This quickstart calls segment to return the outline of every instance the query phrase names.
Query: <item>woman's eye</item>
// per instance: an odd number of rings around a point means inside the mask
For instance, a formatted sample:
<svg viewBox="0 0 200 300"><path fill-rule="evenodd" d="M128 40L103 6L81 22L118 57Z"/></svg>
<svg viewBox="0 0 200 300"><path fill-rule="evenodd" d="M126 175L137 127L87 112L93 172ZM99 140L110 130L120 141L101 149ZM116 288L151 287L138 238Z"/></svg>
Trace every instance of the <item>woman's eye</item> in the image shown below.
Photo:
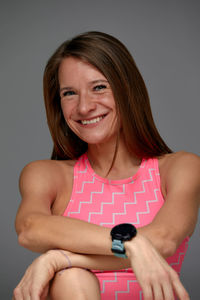
<svg viewBox="0 0 200 300"><path fill-rule="evenodd" d="M94 89L96 91L100 91L104 89L106 89L106 85L97 85L99 86L95 86Z"/></svg>
<svg viewBox="0 0 200 300"><path fill-rule="evenodd" d="M75 95L75 92L73 91L64 91L62 94L62 96L66 97L64 96L70 96Z"/></svg>

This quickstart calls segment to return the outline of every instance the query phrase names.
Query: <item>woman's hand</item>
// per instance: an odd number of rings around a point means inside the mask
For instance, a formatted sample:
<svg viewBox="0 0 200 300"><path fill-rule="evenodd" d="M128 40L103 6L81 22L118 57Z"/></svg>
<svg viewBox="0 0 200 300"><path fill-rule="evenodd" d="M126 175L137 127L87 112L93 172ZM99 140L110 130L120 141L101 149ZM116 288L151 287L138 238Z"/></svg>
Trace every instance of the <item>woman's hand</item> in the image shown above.
<svg viewBox="0 0 200 300"><path fill-rule="evenodd" d="M47 297L49 289L49 281L53 278L55 273L65 268L69 267L69 262L60 250L51 250L44 254L43 254L33 261L33 262L27 269L22 279L18 285L15 289L13 295L13 300L43 300ZM65 251L65 255L70 255L70 252Z"/></svg>
<svg viewBox="0 0 200 300"><path fill-rule="evenodd" d="M147 238L139 234L134 239L128 242L125 242L125 246L127 255L131 262L131 266L142 288L143 292L144 300L175 300L175 295L181 300L190 300L189 296L187 292L180 281L178 274L172 269Z"/></svg>
<svg viewBox="0 0 200 300"><path fill-rule="evenodd" d="M175 300L175 295L181 300L189 300L188 294L182 284L176 272L172 269L147 238L140 234L139 234L131 241L125 243L126 252L134 272L142 288L143 292L144 300ZM84 255L72 253L68 251L51 250L36 259L28 268L24 276L19 284L14 291L14 295L13 300L43 300L48 295L49 283L56 272L69 267L69 262L71 262L72 266L84 268L100 268L107 265L112 269L117 259L116 257L108 256ZM124 267L122 261L127 261L123 259L119 259L122 267Z"/></svg>

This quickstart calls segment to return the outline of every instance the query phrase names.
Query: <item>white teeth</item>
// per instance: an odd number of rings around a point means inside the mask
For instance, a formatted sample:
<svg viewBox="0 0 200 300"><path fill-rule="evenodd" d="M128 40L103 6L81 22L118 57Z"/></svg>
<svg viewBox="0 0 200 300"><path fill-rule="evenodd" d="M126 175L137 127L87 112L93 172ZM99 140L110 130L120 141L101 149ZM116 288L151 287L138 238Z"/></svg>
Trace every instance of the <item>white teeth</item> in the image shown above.
<svg viewBox="0 0 200 300"><path fill-rule="evenodd" d="M101 116L102 117L98 117L94 119L90 120L81 120L81 123L84 125L89 124L93 124L99 122L101 120L102 120L103 117Z"/></svg>

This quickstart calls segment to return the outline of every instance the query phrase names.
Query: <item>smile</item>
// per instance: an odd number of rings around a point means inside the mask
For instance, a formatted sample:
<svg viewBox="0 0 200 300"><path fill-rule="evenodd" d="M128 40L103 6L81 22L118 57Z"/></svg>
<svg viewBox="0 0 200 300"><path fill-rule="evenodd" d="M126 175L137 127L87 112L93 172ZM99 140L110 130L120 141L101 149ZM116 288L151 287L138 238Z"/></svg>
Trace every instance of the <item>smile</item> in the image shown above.
<svg viewBox="0 0 200 300"><path fill-rule="evenodd" d="M89 124L93 124L97 123L102 120L105 116L106 115L102 116L89 120L83 120L79 121L81 122L81 124L85 125Z"/></svg>

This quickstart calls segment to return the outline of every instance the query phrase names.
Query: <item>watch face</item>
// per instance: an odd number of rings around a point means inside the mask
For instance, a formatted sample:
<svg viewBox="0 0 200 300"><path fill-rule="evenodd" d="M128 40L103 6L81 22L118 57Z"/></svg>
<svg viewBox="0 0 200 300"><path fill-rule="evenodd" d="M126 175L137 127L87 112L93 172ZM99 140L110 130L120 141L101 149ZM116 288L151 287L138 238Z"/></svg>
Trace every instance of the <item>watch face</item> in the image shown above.
<svg viewBox="0 0 200 300"><path fill-rule="evenodd" d="M116 240L126 241L130 240L135 236L136 236L137 231L135 227L131 224L127 223L123 223L116 226L111 230L111 233L112 239L118 239Z"/></svg>

